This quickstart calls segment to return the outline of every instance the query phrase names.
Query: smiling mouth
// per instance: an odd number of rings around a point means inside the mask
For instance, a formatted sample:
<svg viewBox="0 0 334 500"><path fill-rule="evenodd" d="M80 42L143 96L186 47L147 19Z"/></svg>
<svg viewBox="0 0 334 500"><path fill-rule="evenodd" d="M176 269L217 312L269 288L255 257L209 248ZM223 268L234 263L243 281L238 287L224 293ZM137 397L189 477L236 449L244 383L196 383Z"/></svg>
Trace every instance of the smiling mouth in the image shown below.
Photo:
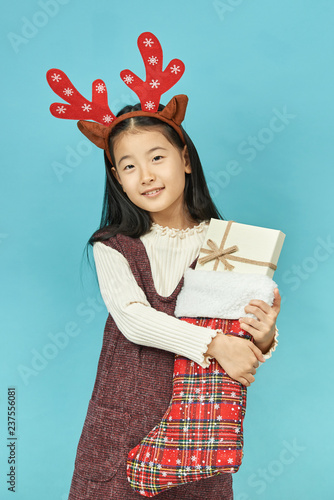
<svg viewBox="0 0 334 500"><path fill-rule="evenodd" d="M164 188L159 188L155 189L142 193L142 195L147 196L154 196L161 192Z"/></svg>

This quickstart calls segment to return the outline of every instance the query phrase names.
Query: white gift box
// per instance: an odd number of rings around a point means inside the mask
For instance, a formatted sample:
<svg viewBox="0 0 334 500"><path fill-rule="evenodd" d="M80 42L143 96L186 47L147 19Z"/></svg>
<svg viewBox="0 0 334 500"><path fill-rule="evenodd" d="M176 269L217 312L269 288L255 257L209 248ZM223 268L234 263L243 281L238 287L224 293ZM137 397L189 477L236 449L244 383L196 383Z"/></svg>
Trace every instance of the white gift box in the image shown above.
<svg viewBox="0 0 334 500"><path fill-rule="evenodd" d="M225 272L229 272L266 275L272 278L274 273L283 244L285 236L281 231L237 223L232 221L227 221L211 219L206 235L204 244L201 250L198 261L196 266L196 270L210 271L215 270ZM209 261L203 263L203 259Z"/></svg>

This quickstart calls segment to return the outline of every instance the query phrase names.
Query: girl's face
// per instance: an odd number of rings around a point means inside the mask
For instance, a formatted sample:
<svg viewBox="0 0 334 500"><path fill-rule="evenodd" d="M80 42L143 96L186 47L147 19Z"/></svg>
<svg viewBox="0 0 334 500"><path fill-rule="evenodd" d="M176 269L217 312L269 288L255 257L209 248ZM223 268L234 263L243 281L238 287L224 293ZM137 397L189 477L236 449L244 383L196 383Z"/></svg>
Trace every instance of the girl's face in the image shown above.
<svg viewBox="0 0 334 500"><path fill-rule="evenodd" d="M179 228L188 227L189 220L184 203L185 173L192 173L186 147L181 151L167 140L165 136L158 130L125 132L117 139L114 145L114 155L116 167L113 172L129 199L137 206L149 212L152 221L164 226Z"/></svg>

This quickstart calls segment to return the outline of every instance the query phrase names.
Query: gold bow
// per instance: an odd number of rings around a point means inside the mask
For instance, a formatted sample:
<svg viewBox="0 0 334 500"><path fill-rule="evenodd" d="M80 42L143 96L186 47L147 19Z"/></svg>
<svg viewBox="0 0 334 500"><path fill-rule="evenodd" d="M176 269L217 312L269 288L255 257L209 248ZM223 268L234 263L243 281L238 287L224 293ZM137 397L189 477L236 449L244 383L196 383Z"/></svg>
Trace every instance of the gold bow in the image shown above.
<svg viewBox="0 0 334 500"><path fill-rule="evenodd" d="M239 250L238 246L234 245L225 249L224 247L233 221L228 221L228 223L219 248L211 239L207 240L207 244L211 250L203 248L200 251L209 255L199 258L198 262L203 265L210 261L215 260L214 266L213 270L216 271L220 260L224 265L225 270L232 271L235 267L227 261L227 259L251 264L256 265L265 266L274 270L278 267L270 262L266 262L249 259L244 258L232 255L231 254Z"/></svg>

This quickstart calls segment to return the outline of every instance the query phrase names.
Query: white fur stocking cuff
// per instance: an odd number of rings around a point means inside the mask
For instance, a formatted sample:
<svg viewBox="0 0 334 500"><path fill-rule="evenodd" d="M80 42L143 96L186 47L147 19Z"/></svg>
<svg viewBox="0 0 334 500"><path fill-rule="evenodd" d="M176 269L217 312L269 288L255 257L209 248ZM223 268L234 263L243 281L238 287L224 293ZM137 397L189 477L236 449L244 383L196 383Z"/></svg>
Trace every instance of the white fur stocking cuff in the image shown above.
<svg viewBox="0 0 334 500"><path fill-rule="evenodd" d="M184 285L177 299L175 311L175 317L204 317L230 319L238 319L243 316L254 316L245 313L244 308L251 300L256 299L263 300L271 306L274 299L273 291L277 286L275 282L267 276L256 274L243 274L230 272L200 271L189 268L185 273L184 278Z"/></svg>

